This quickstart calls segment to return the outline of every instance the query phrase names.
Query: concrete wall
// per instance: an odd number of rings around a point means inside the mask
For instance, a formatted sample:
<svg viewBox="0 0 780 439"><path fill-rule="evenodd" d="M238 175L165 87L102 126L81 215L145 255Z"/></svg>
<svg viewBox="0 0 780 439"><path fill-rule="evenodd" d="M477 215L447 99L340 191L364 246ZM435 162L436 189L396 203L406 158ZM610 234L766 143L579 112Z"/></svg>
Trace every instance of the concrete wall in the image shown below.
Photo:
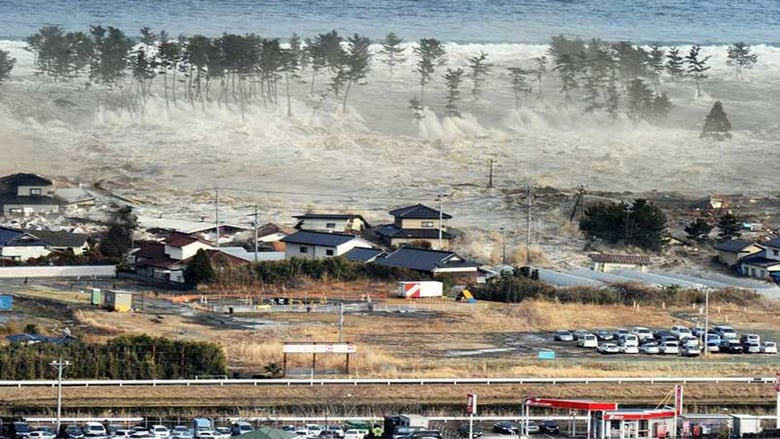
<svg viewBox="0 0 780 439"><path fill-rule="evenodd" d="M82 277L86 278L93 277L115 277L116 273L116 267L112 265L105 265L103 266L45 266L15 267L0 267L0 278L37 278Z"/></svg>
<svg viewBox="0 0 780 439"><path fill-rule="evenodd" d="M48 255L50 251L44 247L40 246L7 246L0 248L0 258L16 260L21 261L25 261L32 258L36 258Z"/></svg>

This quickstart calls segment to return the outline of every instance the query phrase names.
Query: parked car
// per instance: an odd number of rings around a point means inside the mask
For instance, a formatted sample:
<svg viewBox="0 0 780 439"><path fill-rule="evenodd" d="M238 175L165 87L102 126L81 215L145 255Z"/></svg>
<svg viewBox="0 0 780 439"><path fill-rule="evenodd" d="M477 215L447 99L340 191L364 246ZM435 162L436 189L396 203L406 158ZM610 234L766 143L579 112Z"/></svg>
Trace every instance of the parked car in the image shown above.
<svg viewBox="0 0 780 439"><path fill-rule="evenodd" d="M231 436L231 428L229 427L224 426L214 427L214 432L217 438L220 439L229 439Z"/></svg>
<svg viewBox="0 0 780 439"><path fill-rule="evenodd" d="M83 439L84 433L82 429L78 426L74 424L70 424L66 425L61 425L60 428L59 436L64 439Z"/></svg>
<svg viewBox="0 0 780 439"><path fill-rule="evenodd" d="M113 432L111 436L118 439L125 439L130 438L130 437L134 431L129 429L118 429ZM192 439L192 436L190 436L190 439Z"/></svg>
<svg viewBox="0 0 780 439"><path fill-rule="evenodd" d="M171 431L171 435L172 439L193 439L193 434L187 426L178 425L173 427Z"/></svg>
<svg viewBox="0 0 780 439"><path fill-rule="evenodd" d="M12 439L25 439L33 431L31 427L25 422L21 421L12 422L9 426L9 437Z"/></svg>
<svg viewBox="0 0 780 439"><path fill-rule="evenodd" d="M566 330L558 330L554 332L554 341L567 342L574 341L574 336L570 331Z"/></svg>
<svg viewBox="0 0 780 439"><path fill-rule="evenodd" d="M718 325L713 328L713 331L721 336L721 338L725 338L729 339L732 338L737 339L737 333L731 326L727 325Z"/></svg>
<svg viewBox="0 0 780 439"><path fill-rule="evenodd" d="M556 435L560 433L560 428L558 424L554 421L550 420L546 420L539 423L540 432L545 434Z"/></svg>
<svg viewBox="0 0 780 439"><path fill-rule="evenodd" d="M614 337L613 333L605 329L598 329L595 333L595 334L600 341L609 341L614 339Z"/></svg>
<svg viewBox="0 0 780 439"><path fill-rule="evenodd" d="M620 337L620 345L625 346L629 346L638 347L639 345L639 338L637 335L633 334L626 334Z"/></svg>
<svg viewBox="0 0 780 439"><path fill-rule="evenodd" d="M572 334L574 338L574 341L579 341L580 338L586 335L590 335L592 331L586 330L575 330Z"/></svg>
<svg viewBox="0 0 780 439"><path fill-rule="evenodd" d="M592 334L588 334L579 338L577 342L577 346L585 348L598 348L598 340L596 336Z"/></svg>
<svg viewBox="0 0 780 439"><path fill-rule="evenodd" d="M154 435L149 431L144 429L140 429L134 431L128 438L135 439L155 439ZM215 439L214 435L210 436L200 436L200 433L211 433L209 432L199 432L199 435L195 437L201 439ZM89 436L85 436L85 438Z"/></svg>
<svg viewBox="0 0 780 439"><path fill-rule="evenodd" d="M614 338L616 339L620 339L621 337L625 335L630 334L630 332L628 329L624 328L619 328L614 331L613 330Z"/></svg>
<svg viewBox="0 0 780 439"><path fill-rule="evenodd" d="M714 342L715 341L711 341L707 343L707 351L713 353L721 352L720 351L720 343Z"/></svg>
<svg viewBox="0 0 780 439"><path fill-rule="evenodd" d="M691 329L691 333L696 337L701 337L704 333L705 330L704 327L698 326L698 325Z"/></svg>
<svg viewBox="0 0 780 439"><path fill-rule="evenodd" d="M748 343L752 343L759 344L760 346L761 339L760 341L760 336L757 334L743 334L740 338L740 343L744 345Z"/></svg>
<svg viewBox="0 0 780 439"><path fill-rule="evenodd" d="M627 345L623 344L619 346L619 350L621 353L628 354L638 354L639 352L639 347L635 345L631 344Z"/></svg>
<svg viewBox="0 0 780 439"><path fill-rule="evenodd" d="M676 325L671 328L671 334L680 339L684 337L693 337L693 335L691 331L688 327L680 325Z"/></svg>
<svg viewBox="0 0 780 439"><path fill-rule="evenodd" d="M760 353L762 352L760 343L751 342L747 342L742 344L743 353Z"/></svg>
<svg viewBox="0 0 780 439"><path fill-rule="evenodd" d="M323 429L321 425L317 424L306 424L305 427L306 432L306 436L309 438L315 438L319 437L320 434Z"/></svg>
<svg viewBox="0 0 780 439"><path fill-rule="evenodd" d="M659 354L660 352L659 346L657 343L651 342L653 343L646 343L642 345L641 345L639 349L641 353L648 354Z"/></svg>
<svg viewBox="0 0 780 439"><path fill-rule="evenodd" d="M237 421L231 425L231 436L237 436L254 430L254 427L249 422L243 421Z"/></svg>
<svg viewBox="0 0 780 439"><path fill-rule="evenodd" d="M689 357L695 357L700 355L701 353L701 349L697 346L699 345L685 345L680 349L680 353L682 356Z"/></svg>
<svg viewBox="0 0 780 439"><path fill-rule="evenodd" d="M661 344L659 349L661 354L670 355L668 354L678 355L680 352L678 343L673 341L668 341Z"/></svg>
<svg viewBox="0 0 780 439"><path fill-rule="evenodd" d="M49 431L43 430L35 430L31 432L27 435L27 439L53 439L57 436L55 434Z"/></svg>
<svg viewBox="0 0 780 439"><path fill-rule="evenodd" d="M531 421L526 424L521 422L521 424L520 422L521 428L525 429L527 426L527 430L526 434L537 434L541 432L541 428L540 428L539 424L533 421Z"/></svg>
<svg viewBox="0 0 780 439"><path fill-rule="evenodd" d="M104 425L98 422L88 422L84 425L83 429L85 437L107 437L108 435L106 429Z"/></svg>
<svg viewBox="0 0 780 439"><path fill-rule="evenodd" d="M325 430L331 432L338 438L343 438L344 436L344 432L343 428L339 425L332 424L327 426L326 425Z"/></svg>
<svg viewBox="0 0 780 439"><path fill-rule="evenodd" d="M616 354L620 352L620 351L617 345L613 343L603 343L598 346L597 350L599 353L606 354Z"/></svg>
<svg viewBox="0 0 780 439"><path fill-rule="evenodd" d="M655 340L660 344L661 344L668 341L674 341L679 339L673 334L669 331L665 330L658 330L654 335Z"/></svg>
<svg viewBox="0 0 780 439"><path fill-rule="evenodd" d="M761 349L762 353L773 354L777 354L778 352L777 346L775 342L769 341L764 341L761 346Z"/></svg>
<svg viewBox="0 0 780 439"><path fill-rule="evenodd" d="M344 439L363 439L362 434L359 430L355 429L347 429L345 432Z"/></svg>
<svg viewBox="0 0 780 439"><path fill-rule="evenodd" d="M736 338L727 338L722 340L719 346L721 352L735 354L743 352L743 349Z"/></svg>
<svg viewBox="0 0 780 439"><path fill-rule="evenodd" d="M440 431L431 429L425 429L416 431L409 436L409 439L443 439Z"/></svg>
<svg viewBox="0 0 780 439"><path fill-rule="evenodd" d="M719 344L721 343L722 339L722 338L719 333L709 332L707 336L707 341L708 343L713 342Z"/></svg>
<svg viewBox="0 0 780 439"><path fill-rule="evenodd" d="M633 334L637 336L640 342L640 343L645 340L654 338L652 331L648 328L644 327L634 327L631 331Z"/></svg>
<svg viewBox="0 0 780 439"><path fill-rule="evenodd" d="M461 438L469 438L469 423L459 424L458 433ZM483 436L483 432L481 428L475 423L472 427L472 433L471 438L478 438Z"/></svg>
<svg viewBox="0 0 780 439"><path fill-rule="evenodd" d="M680 339L680 346L683 347L699 347L699 339L692 336L688 337L684 337Z"/></svg>
<svg viewBox="0 0 780 439"><path fill-rule="evenodd" d="M418 427L400 426L395 428L395 431L393 432L392 439L403 439L408 437L412 435L416 431L424 429L423 427ZM360 433L365 436L363 432Z"/></svg>
<svg viewBox="0 0 780 439"><path fill-rule="evenodd" d="M166 427L162 425L151 425L150 432L154 435L156 439L168 439L171 435L170 430Z"/></svg>
<svg viewBox="0 0 780 439"><path fill-rule="evenodd" d="M492 428L493 432L501 434L510 434L519 435L520 431L520 425L514 422L508 421L500 421L500 422L493 424Z"/></svg>

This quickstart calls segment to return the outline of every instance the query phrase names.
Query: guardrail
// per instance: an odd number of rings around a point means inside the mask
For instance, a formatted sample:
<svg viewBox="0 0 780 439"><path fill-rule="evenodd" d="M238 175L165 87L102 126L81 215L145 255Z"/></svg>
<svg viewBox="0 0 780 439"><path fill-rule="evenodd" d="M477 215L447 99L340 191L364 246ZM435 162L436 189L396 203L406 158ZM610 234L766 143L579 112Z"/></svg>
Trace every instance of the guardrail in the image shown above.
<svg viewBox="0 0 780 439"><path fill-rule="evenodd" d="M419 378L323 379L179 379L115 380L62 380L62 387L153 386L221 386L248 385L257 386L292 386L305 385L309 386L342 385L482 385L509 384L549 385L568 384L628 384L632 383L651 384L735 383L750 384L775 384L775 376L768 377L632 377L604 378L600 377L582 378L538 378L534 377L522 378ZM18 381L0 380L0 387L53 387L58 385L58 380L24 380Z"/></svg>

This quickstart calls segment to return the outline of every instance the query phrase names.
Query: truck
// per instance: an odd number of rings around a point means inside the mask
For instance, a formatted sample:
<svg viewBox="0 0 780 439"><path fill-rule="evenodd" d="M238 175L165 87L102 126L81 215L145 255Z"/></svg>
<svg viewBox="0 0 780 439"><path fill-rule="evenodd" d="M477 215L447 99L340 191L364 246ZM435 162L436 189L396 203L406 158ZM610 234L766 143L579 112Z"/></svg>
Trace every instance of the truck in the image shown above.
<svg viewBox="0 0 780 439"><path fill-rule="evenodd" d="M214 432L214 424L211 418L194 418L192 422L192 433L195 438L198 438L200 432Z"/></svg>
<svg viewBox="0 0 780 439"><path fill-rule="evenodd" d="M417 415L401 414L400 415L390 416L385 416L384 421L384 426L383 437L390 439L401 436L405 436L419 430L427 430L429 427L429 423L426 417Z"/></svg>
<svg viewBox="0 0 780 439"><path fill-rule="evenodd" d="M403 281L398 283L398 297L412 298L435 297L443 297L443 286L442 282L436 281Z"/></svg>

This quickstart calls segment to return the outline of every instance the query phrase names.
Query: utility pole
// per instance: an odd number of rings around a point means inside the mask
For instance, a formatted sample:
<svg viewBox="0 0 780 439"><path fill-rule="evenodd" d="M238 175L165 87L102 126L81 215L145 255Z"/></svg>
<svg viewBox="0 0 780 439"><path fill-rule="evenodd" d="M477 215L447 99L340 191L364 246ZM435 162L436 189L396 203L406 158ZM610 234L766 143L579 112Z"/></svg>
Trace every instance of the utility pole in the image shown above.
<svg viewBox="0 0 780 439"><path fill-rule="evenodd" d="M530 261L530 254L531 232L532 210L533 189L533 185L527 185L527 207L526 230L526 258Z"/></svg>
<svg viewBox="0 0 780 439"><path fill-rule="evenodd" d="M61 355L57 361L52 361L49 365L57 369L58 374L57 382L58 386L57 399L56 431L59 432L61 424L62 395L62 383L63 369L71 365L71 361L63 361Z"/></svg>
<svg viewBox="0 0 780 439"><path fill-rule="evenodd" d="M259 220L258 205L254 205L254 211L253 215L254 219L253 221L254 229L254 261L256 265L258 262L258 222Z"/></svg>
<svg viewBox="0 0 780 439"><path fill-rule="evenodd" d="M443 199L446 195L439 193L437 198L439 202L439 216L438 239L438 250L442 250L442 240L443 218Z"/></svg>
<svg viewBox="0 0 780 439"><path fill-rule="evenodd" d="M216 233L216 241L215 245L218 249L220 245L219 241L220 235L220 229L219 206L219 192L218 187L215 187L215 211Z"/></svg>
<svg viewBox="0 0 780 439"><path fill-rule="evenodd" d="M494 161L491 157L491 159L489 159L489 179L487 187L488 189L492 189L494 187L493 184L493 165Z"/></svg>
<svg viewBox="0 0 780 439"><path fill-rule="evenodd" d="M343 338L344 316L344 305L342 301L339 306L339 315L340 313L339 322L339 344L343 343Z"/></svg>
<svg viewBox="0 0 780 439"><path fill-rule="evenodd" d="M506 265L507 262L506 257L506 231L504 227L501 227L500 230L502 237L502 265Z"/></svg>
<svg viewBox="0 0 780 439"><path fill-rule="evenodd" d="M705 289L705 321L704 332L703 349L704 355L706 358L709 354L708 341L709 315L709 298L710 288Z"/></svg>

